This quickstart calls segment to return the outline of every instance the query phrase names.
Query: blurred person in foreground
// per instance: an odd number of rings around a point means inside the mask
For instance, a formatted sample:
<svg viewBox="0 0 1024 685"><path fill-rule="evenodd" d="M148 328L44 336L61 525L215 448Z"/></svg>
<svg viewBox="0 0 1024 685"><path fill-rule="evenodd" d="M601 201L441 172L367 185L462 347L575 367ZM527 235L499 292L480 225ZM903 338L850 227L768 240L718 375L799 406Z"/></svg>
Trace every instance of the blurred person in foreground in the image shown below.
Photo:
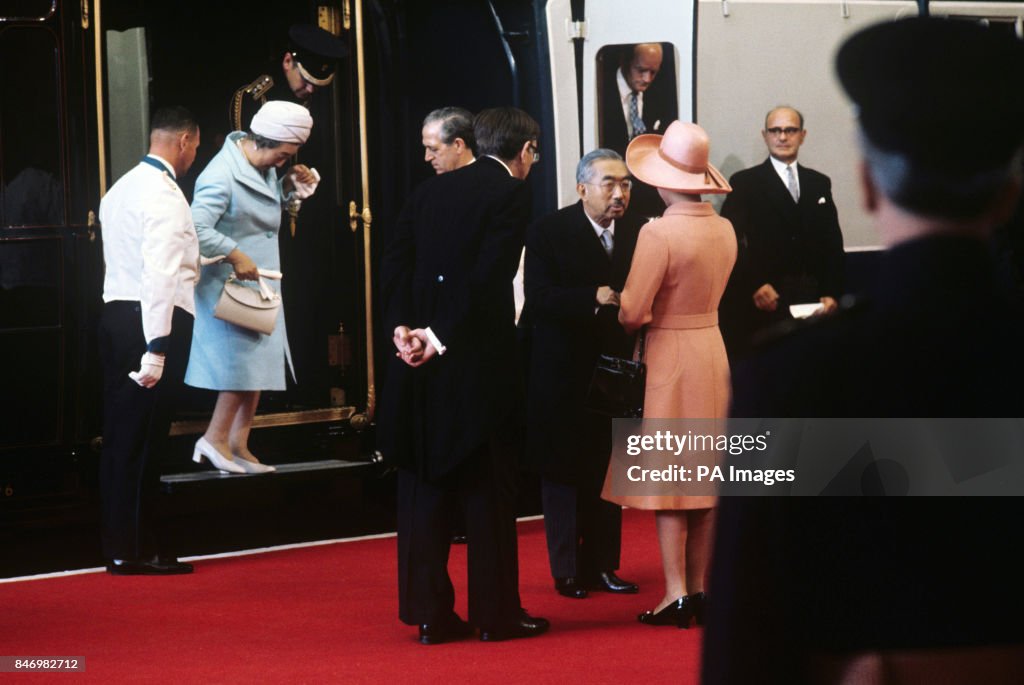
<svg viewBox="0 0 1024 685"><path fill-rule="evenodd" d="M1010 34L967 21L914 18L871 26L845 41L835 60L839 79L857 108L861 149L859 176L863 206L872 215L887 249L876 281L865 298L766 345L736 373L735 417L1018 417L1024 415L1023 319L996 279L990 234L1011 213L1020 190L1019 156L1024 134L1024 44ZM721 502L710 585L714 590L704 648L704 683L1024 683L1024 592L1017 563L1011 562L1012 528L1024 515L1020 497L724 497Z"/></svg>

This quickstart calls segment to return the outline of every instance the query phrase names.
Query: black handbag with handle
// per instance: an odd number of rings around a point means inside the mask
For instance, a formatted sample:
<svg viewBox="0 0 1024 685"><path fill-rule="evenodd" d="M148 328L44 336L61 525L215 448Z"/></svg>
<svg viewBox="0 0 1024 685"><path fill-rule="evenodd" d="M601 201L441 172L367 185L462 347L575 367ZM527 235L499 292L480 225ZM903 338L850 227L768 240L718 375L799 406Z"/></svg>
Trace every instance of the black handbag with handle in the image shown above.
<svg viewBox="0 0 1024 685"><path fill-rule="evenodd" d="M643 418L646 377L646 366L644 361L645 331L641 330L636 359L627 359L604 354L598 358L586 396L585 408L593 412L615 418Z"/></svg>

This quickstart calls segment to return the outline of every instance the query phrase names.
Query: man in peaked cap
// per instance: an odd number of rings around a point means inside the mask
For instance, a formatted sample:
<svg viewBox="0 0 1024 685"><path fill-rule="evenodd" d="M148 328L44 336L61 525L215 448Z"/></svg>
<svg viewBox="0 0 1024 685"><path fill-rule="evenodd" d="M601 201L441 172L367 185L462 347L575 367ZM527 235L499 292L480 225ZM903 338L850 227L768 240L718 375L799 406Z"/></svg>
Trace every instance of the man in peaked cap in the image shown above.
<svg viewBox="0 0 1024 685"><path fill-rule="evenodd" d="M288 34L288 47L280 58L280 73L276 63L251 82L235 91L231 105L231 123L234 130L242 130L262 104L269 100L288 100L306 104L316 89L330 85L334 78L338 60L347 55L347 49L339 39L324 29L306 24L297 24L290 27Z"/></svg>
<svg viewBox="0 0 1024 685"><path fill-rule="evenodd" d="M994 276L990 235L1012 210L1021 186L1019 157L1024 134L1024 44L1008 32L967 21L915 18L872 26L847 40L837 55L837 75L857 110L861 142L859 173L863 205L874 218L887 249L871 292L861 301L772 343L736 371L734 417L1024 417L1024 317ZM1024 625L1016 609L1024 605L1018 566L1008 560L1013 525L1024 517L1021 497L722 497L720 504L703 666L703 683L827 683L1024 682ZM978 462L994 456L979 447ZM972 475L984 482L985 468Z"/></svg>

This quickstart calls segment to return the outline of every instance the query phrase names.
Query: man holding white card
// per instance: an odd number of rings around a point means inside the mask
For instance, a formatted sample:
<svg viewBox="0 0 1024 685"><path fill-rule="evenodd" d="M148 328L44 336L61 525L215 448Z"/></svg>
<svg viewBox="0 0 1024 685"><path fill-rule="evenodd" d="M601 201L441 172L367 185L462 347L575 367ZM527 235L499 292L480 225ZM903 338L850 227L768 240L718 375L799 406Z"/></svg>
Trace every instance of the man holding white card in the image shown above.
<svg viewBox="0 0 1024 685"><path fill-rule="evenodd" d="M722 331L731 359L745 355L759 331L778 322L834 311L843 290L844 270L843 243L829 177L797 163L798 152L807 135L802 114L792 107L780 106L768 112L761 134L771 156L760 165L737 172L730 180L733 190L722 206L721 215L731 221L737 234L739 256L720 309Z"/></svg>

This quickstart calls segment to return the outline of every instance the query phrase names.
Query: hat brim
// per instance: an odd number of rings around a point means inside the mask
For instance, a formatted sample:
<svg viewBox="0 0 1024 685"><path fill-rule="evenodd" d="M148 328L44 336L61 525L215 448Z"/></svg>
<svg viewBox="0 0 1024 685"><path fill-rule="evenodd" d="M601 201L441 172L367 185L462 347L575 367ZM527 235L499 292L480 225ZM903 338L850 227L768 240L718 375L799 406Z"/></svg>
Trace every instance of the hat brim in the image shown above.
<svg viewBox="0 0 1024 685"><path fill-rule="evenodd" d="M313 76L302 66L301 62L296 61L295 63L303 79L317 87L324 87L331 84L334 79L335 75L333 72L324 78L317 78Z"/></svg>
<svg viewBox="0 0 1024 685"><path fill-rule="evenodd" d="M706 171L693 173L684 169L660 153L661 134L642 134L633 139L629 144L626 151L626 163L629 170L635 177L651 186L688 194L723 194L731 192L732 188L721 173L709 163Z"/></svg>

